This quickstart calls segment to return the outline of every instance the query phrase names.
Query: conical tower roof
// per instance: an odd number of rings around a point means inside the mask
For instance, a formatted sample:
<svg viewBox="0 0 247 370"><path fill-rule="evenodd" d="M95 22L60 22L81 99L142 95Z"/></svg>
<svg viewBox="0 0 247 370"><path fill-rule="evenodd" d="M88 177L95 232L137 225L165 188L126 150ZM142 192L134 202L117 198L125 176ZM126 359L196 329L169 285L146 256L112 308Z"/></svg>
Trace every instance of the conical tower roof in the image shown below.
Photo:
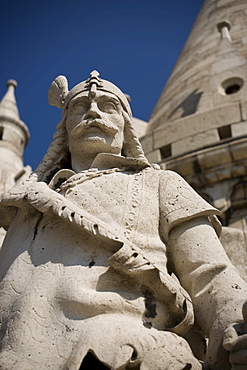
<svg viewBox="0 0 247 370"><path fill-rule="evenodd" d="M20 118L15 97L14 90L17 86L17 82L12 79L7 81L6 86L7 84L7 91L2 100L0 104L0 116L8 117L11 120L17 120L17 122Z"/></svg>
<svg viewBox="0 0 247 370"><path fill-rule="evenodd" d="M223 139L247 134L247 125L243 124L247 115L246 99L247 95L247 4L246 0L206 0L198 16L183 50L165 87L151 115L146 135L141 139L145 152L150 161L157 162L166 161L167 158L179 156L203 148L209 147L218 143Z"/></svg>
<svg viewBox="0 0 247 370"><path fill-rule="evenodd" d="M238 72L236 68L246 67L247 51L247 4L246 0L206 0L199 14L184 48L170 77L156 105L150 118L148 132L152 131L160 126L186 116L207 110L223 104L228 104L229 101L241 100L246 94L246 89L240 89L239 93L229 98L223 89L226 89L224 82L231 78L238 77L243 88L243 82L246 78L246 69ZM215 82L215 75L221 74L220 78ZM221 95L217 100L216 94ZM215 86L215 91L211 88Z"/></svg>
<svg viewBox="0 0 247 370"><path fill-rule="evenodd" d="M18 126L18 128L22 130L25 140L24 147L27 143L29 138L29 132L28 128L23 121L20 120L20 117L16 101L15 94L15 88L17 87L17 83L15 80L11 79L6 82L7 87L7 91L2 99L0 103L0 125L9 124L13 124L17 126Z"/></svg>

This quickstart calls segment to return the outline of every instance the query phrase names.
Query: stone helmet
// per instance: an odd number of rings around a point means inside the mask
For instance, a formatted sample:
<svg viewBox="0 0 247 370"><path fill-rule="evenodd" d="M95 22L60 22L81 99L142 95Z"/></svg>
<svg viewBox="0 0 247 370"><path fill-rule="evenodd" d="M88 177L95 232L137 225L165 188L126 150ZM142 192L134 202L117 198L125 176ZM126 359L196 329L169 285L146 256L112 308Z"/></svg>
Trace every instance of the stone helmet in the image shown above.
<svg viewBox="0 0 247 370"><path fill-rule="evenodd" d="M68 82L65 76L58 76L52 83L49 90L48 94L48 98L49 104L63 109L63 113L67 107L69 102L73 98L78 94L84 91L95 91L96 89L114 94L120 101L124 110L127 112L130 117L132 116L130 107L127 96L114 84L106 80L99 78L99 73L95 70L90 73L90 78L86 80L81 82L75 86L69 91L68 88Z"/></svg>

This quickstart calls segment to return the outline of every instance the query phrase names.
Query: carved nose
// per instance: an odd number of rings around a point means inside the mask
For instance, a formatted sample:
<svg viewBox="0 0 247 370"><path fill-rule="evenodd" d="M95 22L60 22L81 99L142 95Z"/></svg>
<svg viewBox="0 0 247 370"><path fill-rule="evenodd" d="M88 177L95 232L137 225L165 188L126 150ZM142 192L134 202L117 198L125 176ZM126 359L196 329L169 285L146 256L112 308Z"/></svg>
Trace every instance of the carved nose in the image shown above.
<svg viewBox="0 0 247 370"><path fill-rule="evenodd" d="M92 103L89 110L88 111L85 116L85 119L92 118L101 118L100 112L98 108L96 103Z"/></svg>

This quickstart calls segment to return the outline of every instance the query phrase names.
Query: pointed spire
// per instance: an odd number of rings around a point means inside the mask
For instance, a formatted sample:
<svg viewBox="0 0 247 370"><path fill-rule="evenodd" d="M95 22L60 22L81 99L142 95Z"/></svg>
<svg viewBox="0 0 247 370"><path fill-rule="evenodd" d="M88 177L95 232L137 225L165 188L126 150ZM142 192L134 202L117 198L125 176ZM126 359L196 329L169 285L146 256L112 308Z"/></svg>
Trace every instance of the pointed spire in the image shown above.
<svg viewBox="0 0 247 370"><path fill-rule="evenodd" d="M8 80L6 84L7 86L7 91L2 100L0 104L0 118L2 117L13 120L18 121L20 120L19 112L18 110L14 91L17 86L17 82L15 80L11 79L9 80Z"/></svg>
<svg viewBox="0 0 247 370"><path fill-rule="evenodd" d="M8 132L10 129L9 123L13 124L14 126L19 128L21 131L23 136L23 143L21 144L22 150L23 150L27 143L29 138L29 132L28 128L24 122L20 119L20 117L15 96L15 88L17 87L17 83L15 80L11 79L6 82L7 87L7 91L2 99L0 103L0 126L3 127L7 124L8 124ZM11 141L9 135L8 137L8 141Z"/></svg>
<svg viewBox="0 0 247 370"><path fill-rule="evenodd" d="M23 151L29 139L29 130L25 123L20 119L15 96L15 89L18 83L14 80L7 80L7 91L2 99L0 103L0 159L1 157L0 166L0 193L9 189L16 185L27 177L30 170L28 166L24 167L23 164ZM0 247L1 245L1 234L0 236Z"/></svg>
<svg viewBox="0 0 247 370"><path fill-rule="evenodd" d="M153 111L149 121L149 132L167 123L190 115L194 113L202 112L224 103L220 97L216 97L221 93L223 83L227 80L234 77L238 77L246 81L246 71L245 71L247 55L247 38L246 34L247 30L247 14L246 16L247 5L246 0L231 1L227 0L205 0L205 1L183 50L161 95ZM241 94L246 96L244 89L246 85L244 82L241 89ZM232 95L231 99L237 99L241 95ZM217 82L214 76L217 75Z"/></svg>

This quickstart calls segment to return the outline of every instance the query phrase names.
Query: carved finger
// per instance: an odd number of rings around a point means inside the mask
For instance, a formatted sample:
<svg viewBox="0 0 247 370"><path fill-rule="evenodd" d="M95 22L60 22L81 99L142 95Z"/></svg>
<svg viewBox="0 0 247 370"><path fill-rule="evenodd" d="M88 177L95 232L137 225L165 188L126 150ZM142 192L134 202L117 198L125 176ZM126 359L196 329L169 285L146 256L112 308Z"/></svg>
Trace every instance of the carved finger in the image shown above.
<svg viewBox="0 0 247 370"><path fill-rule="evenodd" d="M240 325L238 324L234 324L230 326L224 331L223 347L228 351L232 351L235 347L237 343L239 338L238 336L238 332L237 327Z"/></svg>

